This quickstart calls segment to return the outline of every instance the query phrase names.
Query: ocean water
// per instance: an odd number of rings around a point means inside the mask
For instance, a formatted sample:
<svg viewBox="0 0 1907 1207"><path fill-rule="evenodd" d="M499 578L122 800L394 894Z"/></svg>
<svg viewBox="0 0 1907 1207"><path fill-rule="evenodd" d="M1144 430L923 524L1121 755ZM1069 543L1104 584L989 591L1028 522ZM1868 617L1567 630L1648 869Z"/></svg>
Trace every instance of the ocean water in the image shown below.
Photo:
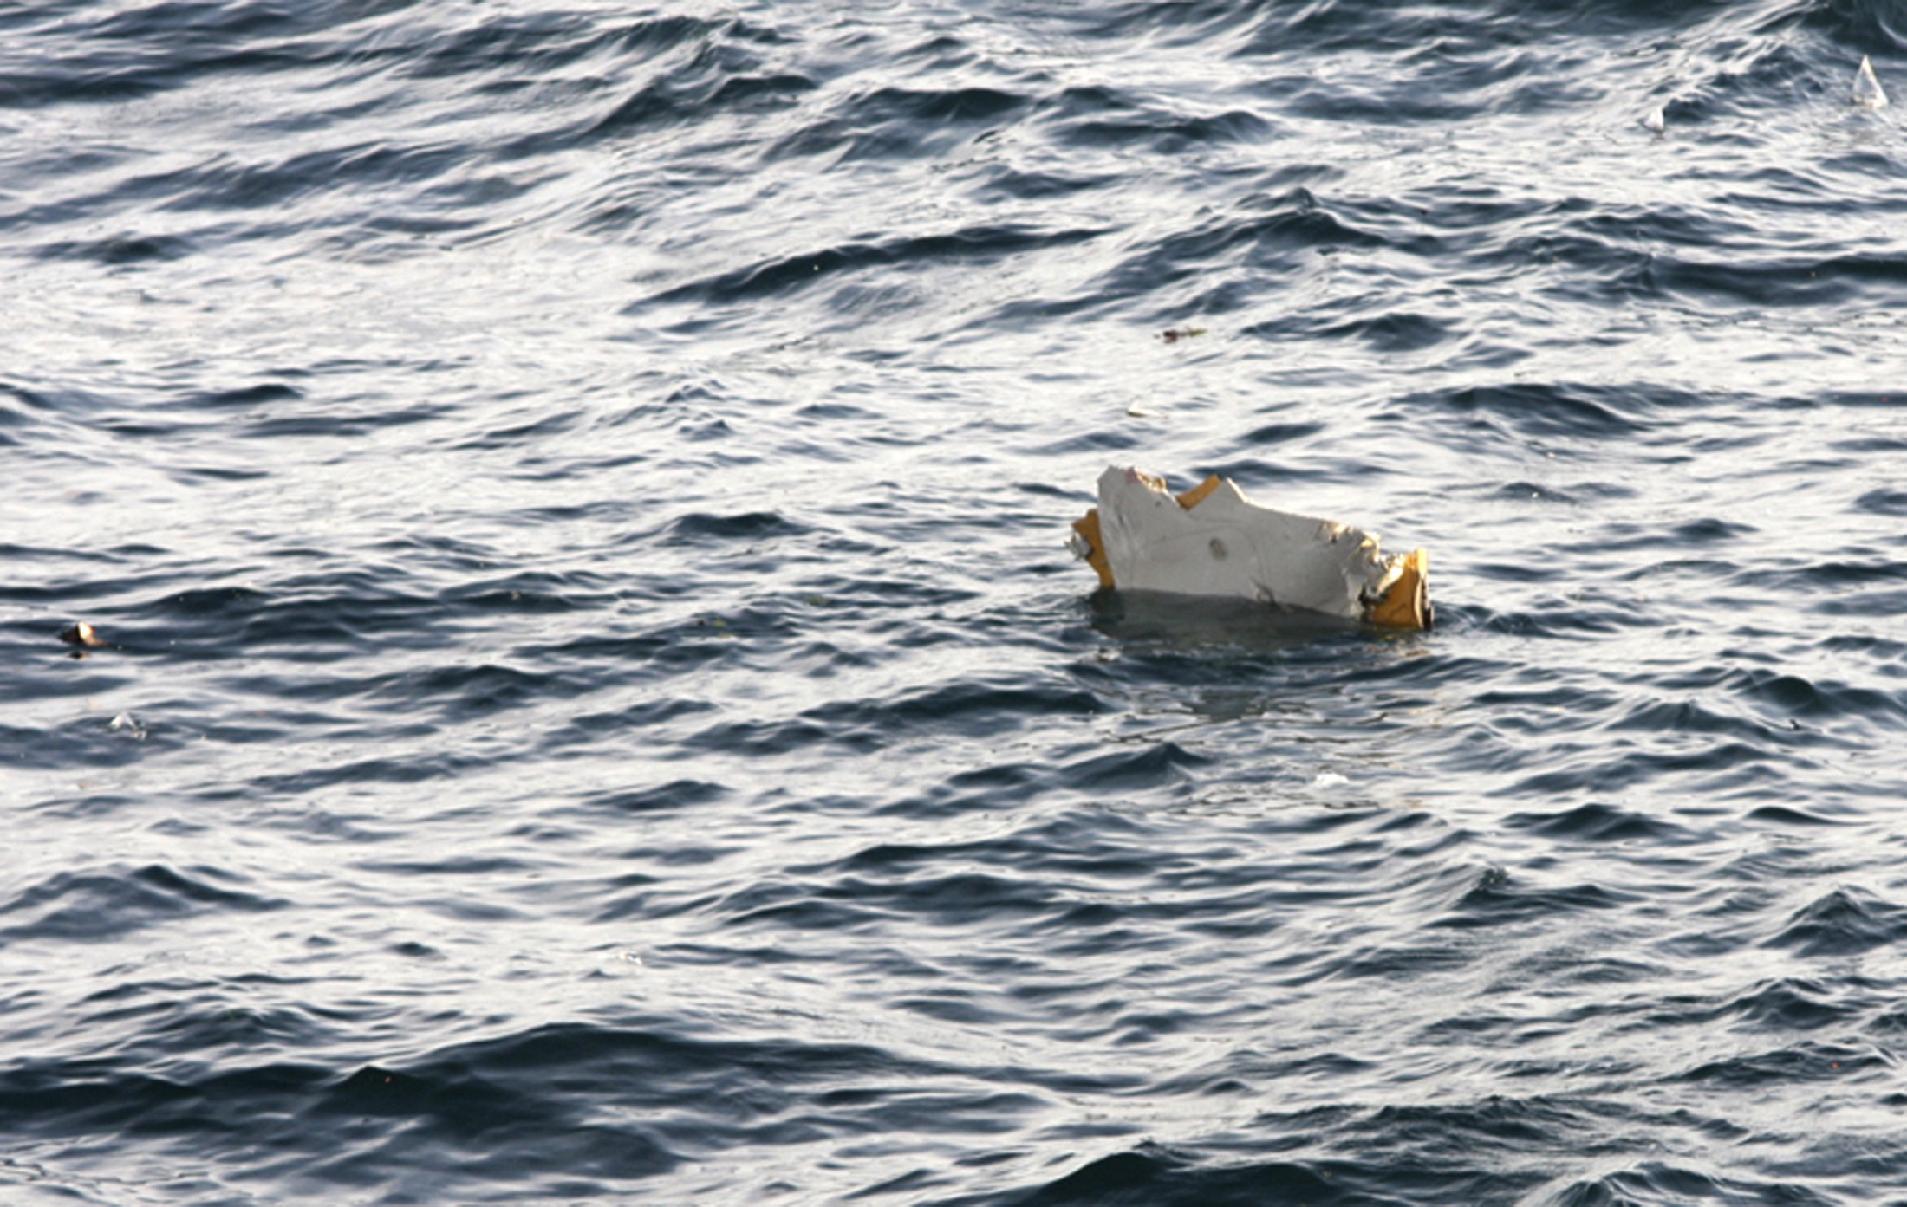
<svg viewBox="0 0 1907 1207"><path fill-rule="evenodd" d="M27 0L0 12L0 1138L0 1203L134 1205L542 1203L1907 1204L1907 9L1897 0L1646 3L907 0L891 5L342 0ZM1246 608L1102 594L1063 543L1106 465L1234 478L1258 499L1430 549L1438 628L1401 636ZM1851 103L1863 55L1897 103ZM58 634L84 619L106 645L77 651Z"/></svg>

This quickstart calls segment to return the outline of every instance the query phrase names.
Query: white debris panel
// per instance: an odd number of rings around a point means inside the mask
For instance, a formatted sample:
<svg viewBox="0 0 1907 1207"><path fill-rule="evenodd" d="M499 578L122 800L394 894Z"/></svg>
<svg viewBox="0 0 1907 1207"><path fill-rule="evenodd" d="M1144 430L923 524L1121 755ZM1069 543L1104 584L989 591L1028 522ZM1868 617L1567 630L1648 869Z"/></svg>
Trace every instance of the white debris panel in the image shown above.
<svg viewBox="0 0 1907 1207"><path fill-rule="evenodd" d="M1427 629L1433 619L1427 591L1428 556L1421 548L1406 555L1382 555L1376 538L1359 528L1265 508L1251 502L1233 482L1215 475L1183 494L1172 495L1163 479L1134 468L1111 467L1098 480L1098 506L1073 525L1072 549L1094 567L1104 588L1248 599L1396 628Z"/></svg>

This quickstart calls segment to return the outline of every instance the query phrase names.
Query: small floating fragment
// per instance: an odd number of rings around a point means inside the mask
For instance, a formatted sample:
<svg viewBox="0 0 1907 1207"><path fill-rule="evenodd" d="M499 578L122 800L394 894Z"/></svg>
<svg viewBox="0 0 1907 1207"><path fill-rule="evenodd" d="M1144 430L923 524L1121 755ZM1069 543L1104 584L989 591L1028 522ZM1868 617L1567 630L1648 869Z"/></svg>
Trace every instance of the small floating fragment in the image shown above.
<svg viewBox="0 0 1907 1207"><path fill-rule="evenodd" d="M98 635L93 626L81 620L60 633L60 640L70 645L88 648L101 648L106 644Z"/></svg>
<svg viewBox="0 0 1907 1207"><path fill-rule="evenodd" d="M125 732L134 739L143 740L147 735L147 730L141 721L129 712L121 712L112 719L109 725L109 730L113 732Z"/></svg>
<svg viewBox="0 0 1907 1207"><path fill-rule="evenodd" d="M1374 535L1343 524L1278 511L1252 503L1232 481L1215 475L1175 497L1162 479L1133 468L1110 467L1098 480L1098 506L1074 523L1070 548L1093 567L1103 588L1246 599L1403 629L1428 629L1435 618L1427 593L1428 554L1420 548L1407 554L1382 555Z"/></svg>
<svg viewBox="0 0 1907 1207"><path fill-rule="evenodd" d="M1853 102L1858 106L1873 110L1885 108L1888 104L1888 99L1873 68L1869 57L1864 55L1859 66L1853 92Z"/></svg>
<svg viewBox="0 0 1907 1207"><path fill-rule="evenodd" d="M1159 333L1159 337L1164 343L1171 344L1186 339L1207 334L1207 329L1201 327L1181 326L1166 329Z"/></svg>
<svg viewBox="0 0 1907 1207"><path fill-rule="evenodd" d="M1666 121L1665 108L1660 105L1645 113L1638 123L1645 129L1658 136L1664 135L1666 130Z"/></svg>

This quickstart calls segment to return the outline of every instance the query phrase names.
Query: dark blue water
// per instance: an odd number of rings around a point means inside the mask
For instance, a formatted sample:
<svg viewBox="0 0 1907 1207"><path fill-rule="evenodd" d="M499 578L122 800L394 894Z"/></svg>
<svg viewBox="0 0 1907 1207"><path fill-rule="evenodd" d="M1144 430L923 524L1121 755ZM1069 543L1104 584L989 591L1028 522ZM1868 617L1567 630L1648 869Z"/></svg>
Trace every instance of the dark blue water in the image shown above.
<svg viewBox="0 0 1907 1207"><path fill-rule="evenodd" d="M1907 10L1896 0L1659 5L1475 2L699 4L29 0L0 13L0 1201L10 1205L692 1203L1907 1204ZM1224 607L1100 595L1063 543L1105 465L1234 477L1257 498L1430 549L1439 629L1391 637ZM1897 100L1879 111L1849 103L1863 54ZM107 645L79 652L57 635L82 619Z"/></svg>

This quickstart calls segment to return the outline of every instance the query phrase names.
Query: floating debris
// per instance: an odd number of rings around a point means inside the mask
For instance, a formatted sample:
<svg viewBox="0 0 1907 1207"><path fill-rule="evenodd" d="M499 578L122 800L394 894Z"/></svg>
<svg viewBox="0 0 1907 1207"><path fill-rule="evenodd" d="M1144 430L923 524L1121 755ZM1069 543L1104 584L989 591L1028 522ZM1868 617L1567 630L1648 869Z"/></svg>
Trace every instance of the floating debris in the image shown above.
<svg viewBox="0 0 1907 1207"><path fill-rule="evenodd" d="M1200 327L1184 326L1165 329L1159 333L1159 337L1164 343L1171 344L1186 339L1207 334L1207 329Z"/></svg>
<svg viewBox="0 0 1907 1207"><path fill-rule="evenodd" d="M106 644L98 635L93 626L81 620L60 633L60 640L70 645L88 648L101 648Z"/></svg>
<svg viewBox="0 0 1907 1207"><path fill-rule="evenodd" d="M1403 629L1427 629L1435 617L1427 595L1428 554L1420 548L1406 555L1381 555L1376 538L1357 528L1252 504L1233 482L1215 475L1175 497L1161 478L1133 468L1110 467L1098 480L1098 506L1074 523L1070 548L1093 567L1103 588L1246 599Z"/></svg>
<svg viewBox="0 0 1907 1207"><path fill-rule="evenodd" d="M1888 98L1873 68L1869 57L1864 55L1860 63L1853 91L1853 102L1858 106L1877 111L1888 106Z"/></svg>
<svg viewBox="0 0 1907 1207"><path fill-rule="evenodd" d="M143 740L147 735L147 729L131 712L121 712L112 719L109 725L109 730L115 732L125 732L135 740Z"/></svg>
<svg viewBox="0 0 1907 1207"><path fill-rule="evenodd" d="M1666 118L1664 106L1657 106L1648 112L1639 120L1639 124L1645 129L1658 136L1664 135L1666 130Z"/></svg>

